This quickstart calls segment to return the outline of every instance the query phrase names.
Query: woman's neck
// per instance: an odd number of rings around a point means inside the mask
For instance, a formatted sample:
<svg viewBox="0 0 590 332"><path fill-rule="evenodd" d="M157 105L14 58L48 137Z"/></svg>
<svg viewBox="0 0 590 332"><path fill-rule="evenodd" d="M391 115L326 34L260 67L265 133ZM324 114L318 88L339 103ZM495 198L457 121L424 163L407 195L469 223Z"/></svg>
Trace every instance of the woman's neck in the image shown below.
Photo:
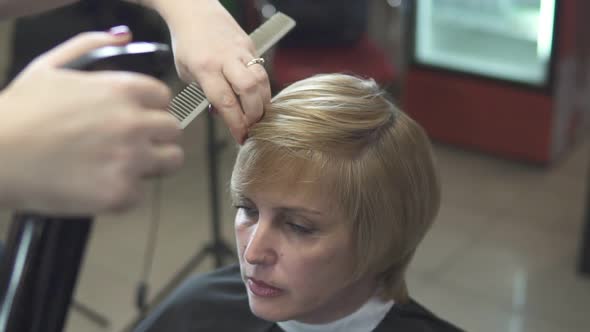
<svg viewBox="0 0 590 332"><path fill-rule="evenodd" d="M293 318L296 320L308 324L323 324L335 321L353 313L361 307L372 297L376 294L377 288L377 283L373 278L365 277L354 282L347 287L343 289L330 300L317 310L309 315Z"/></svg>
<svg viewBox="0 0 590 332"><path fill-rule="evenodd" d="M355 311L343 317L329 323L317 324L313 324L303 323L299 321L293 321L279 322L278 324L281 329L287 332L338 332L361 331L373 331L382 321L390 311L394 304L394 300L384 300L375 294L365 303Z"/></svg>

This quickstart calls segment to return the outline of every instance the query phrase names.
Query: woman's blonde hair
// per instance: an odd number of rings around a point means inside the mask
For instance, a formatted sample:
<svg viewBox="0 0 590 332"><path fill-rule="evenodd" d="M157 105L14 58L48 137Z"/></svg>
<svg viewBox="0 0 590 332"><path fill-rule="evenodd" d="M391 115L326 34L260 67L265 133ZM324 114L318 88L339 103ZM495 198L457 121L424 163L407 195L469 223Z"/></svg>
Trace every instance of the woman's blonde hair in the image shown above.
<svg viewBox="0 0 590 332"><path fill-rule="evenodd" d="M407 301L408 296L404 278L405 271L418 245L431 225L438 211L440 200L440 188L429 141L422 128L394 105L374 81L343 74L325 74L302 80L289 86L274 97L262 120L251 128L248 139L239 151L232 175L231 188L233 194L244 192L275 180L312 183L312 187L333 199L333 204L348 220L355 249L354 263L357 268L354 278L360 278L368 273L378 276L385 298L392 298L399 302Z"/></svg>

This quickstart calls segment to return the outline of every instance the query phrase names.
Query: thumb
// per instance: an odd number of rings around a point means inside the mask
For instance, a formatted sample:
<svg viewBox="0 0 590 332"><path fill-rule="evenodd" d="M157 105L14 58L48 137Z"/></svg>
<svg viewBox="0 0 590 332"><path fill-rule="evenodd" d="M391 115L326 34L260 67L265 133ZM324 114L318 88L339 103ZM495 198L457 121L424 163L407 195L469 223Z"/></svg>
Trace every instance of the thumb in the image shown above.
<svg viewBox="0 0 590 332"><path fill-rule="evenodd" d="M131 41L132 35L128 27L124 26L119 26L110 29L108 32L87 32L81 33L50 50L39 57L34 61L41 65L53 67L60 67L95 49L106 46L112 46L125 45Z"/></svg>

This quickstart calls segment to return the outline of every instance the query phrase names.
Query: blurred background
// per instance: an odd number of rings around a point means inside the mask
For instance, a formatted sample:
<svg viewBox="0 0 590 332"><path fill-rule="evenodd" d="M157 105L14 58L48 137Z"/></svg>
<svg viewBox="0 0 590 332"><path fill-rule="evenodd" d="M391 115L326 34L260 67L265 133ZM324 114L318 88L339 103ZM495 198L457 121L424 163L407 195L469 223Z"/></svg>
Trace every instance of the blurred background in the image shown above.
<svg viewBox="0 0 590 332"><path fill-rule="evenodd" d="M590 330L590 54L590 4L584 0L228 0L222 1L248 33L279 9L296 19L299 26L265 57L275 93L289 83L317 73L346 72L374 78L391 92L399 106L425 127L433 140L443 185L443 204L437 221L419 249L408 275L410 295L437 314L468 331L495 332L586 332ZM127 331L141 315L135 303L137 285L143 277L149 282L148 302L154 303L189 274L207 272L217 265L231 263L235 259L213 249L233 245L233 213L227 189L236 150L227 130L216 121L215 154L210 153L206 116L201 116L187 128L183 140L188 161L181 173L163 181L159 227L150 234L154 203L149 194L138 209L121 216L100 217L94 226L65 331ZM86 1L44 14L0 23L0 76L4 86L35 56L78 32L129 24L137 40L169 42L166 26L154 12L119 1ZM0 236L4 237L10 225L11 211L0 211ZM172 69L161 76L177 91L184 87ZM151 269L145 269L149 248L155 248ZM221 237L216 240L212 231L219 227ZM213 186L218 190L217 201L212 198ZM212 157L217 162L213 170L209 165ZM196 52L208 45L195 45Z"/></svg>

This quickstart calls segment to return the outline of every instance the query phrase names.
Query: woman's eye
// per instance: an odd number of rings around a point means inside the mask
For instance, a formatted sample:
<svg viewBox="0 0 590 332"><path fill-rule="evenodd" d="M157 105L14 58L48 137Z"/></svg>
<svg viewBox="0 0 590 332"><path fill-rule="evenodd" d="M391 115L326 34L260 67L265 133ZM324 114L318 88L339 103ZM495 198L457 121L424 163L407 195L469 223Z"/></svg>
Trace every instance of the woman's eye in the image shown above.
<svg viewBox="0 0 590 332"><path fill-rule="evenodd" d="M258 215L258 210L255 208L250 207L246 206L236 206L234 207L240 211L242 211L247 218L256 218Z"/></svg>
<svg viewBox="0 0 590 332"><path fill-rule="evenodd" d="M314 231L311 229L292 222L287 222L286 225L294 232L298 234L305 235L311 234Z"/></svg>

